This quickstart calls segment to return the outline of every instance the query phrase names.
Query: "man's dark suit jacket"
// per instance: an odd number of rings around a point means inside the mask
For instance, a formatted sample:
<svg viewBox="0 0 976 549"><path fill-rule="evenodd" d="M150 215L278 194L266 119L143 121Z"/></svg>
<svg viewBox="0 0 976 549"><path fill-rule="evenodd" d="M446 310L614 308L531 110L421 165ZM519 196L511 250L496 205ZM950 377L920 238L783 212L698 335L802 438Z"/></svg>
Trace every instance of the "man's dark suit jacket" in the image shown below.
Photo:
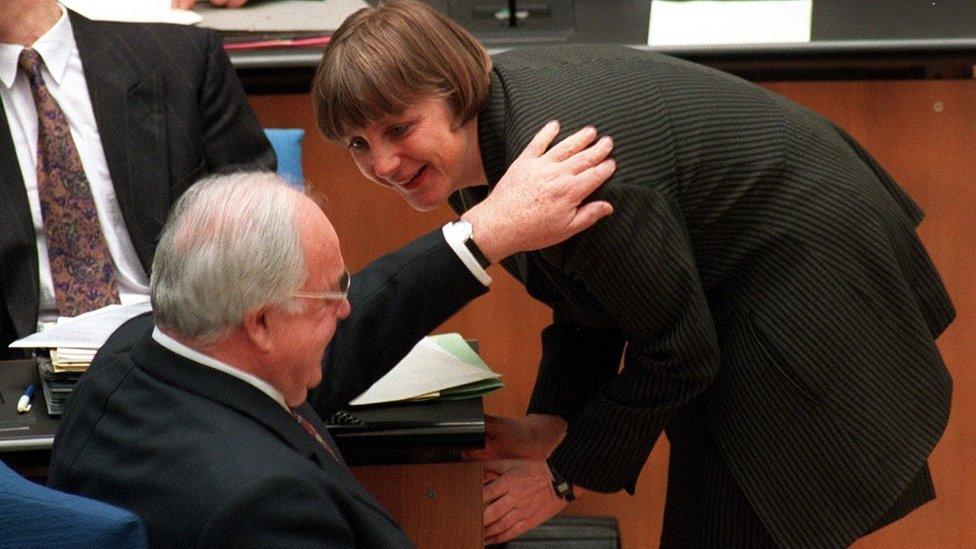
<svg viewBox="0 0 976 549"><path fill-rule="evenodd" d="M514 50L494 56L490 99L478 116L480 147L490 184L494 184L546 120L559 119L566 134L588 123L614 138L617 172L595 195L614 204L614 214L565 244L503 261L531 295L553 307L554 323L542 333L543 357L529 412L557 414L569 419L569 431L550 459L556 469L581 486L601 491L631 490L657 436L692 403L707 414L707 426L740 487L774 539L783 546L844 546L874 527L914 480L928 481L926 459L946 426L952 385L934 341L955 315L940 279L914 231L923 216L911 200L866 152L835 125L773 93L723 73L653 53L615 47L573 46ZM457 211L469 208L488 192L483 186L457 192L450 201ZM931 497L931 489L911 502L914 507ZM695 528L695 516L684 517L687 528Z"/></svg>
<svg viewBox="0 0 976 549"><path fill-rule="evenodd" d="M51 486L133 510L145 521L151 544L168 546L395 547L410 545L401 530L344 467L328 456L282 407L244 382L175 355L150 339L151 319L140 316L119 329L103 347L71 397L55 438L49 477ZM374 262L353 277L350 316L341 323L327 351L323 384L308 400L326 412L344 404L386 372L420 338L469 301L487 290L463 265L437 230ZM325 435L326 430L308 403L299 411ZM409 324L399 321L403 311L415 311Z"/></svg>
<svg viewBox="0 0 976 549"><path fill-rule="evenodd" d="M158 236L172 204L189 185L206 174L243 169L275 169L274 153L246 100L244 92L215 32L186 26L91 21L73 12L69 13L108 167L124 221L142 266L148 274ZM0 357L7 349L8 342L36 331L39 296L39 281L36 240L25 188L5 114L0 108Z"/></svg>
<svg viewBox="0 0 976 549"><path fill-rule="evenodd" d="M152 317L146 314L125 324L108 341L72 398L70 410L61 422L51 464L50 482L54 487L129 508L144 519L152 546L196 547L267 546L393 547L410 545L402 531L344 465L329 455L280 404L245 382L172 353L151 339ZM323 433L327 431L308 404L298 411Z"/></svg>

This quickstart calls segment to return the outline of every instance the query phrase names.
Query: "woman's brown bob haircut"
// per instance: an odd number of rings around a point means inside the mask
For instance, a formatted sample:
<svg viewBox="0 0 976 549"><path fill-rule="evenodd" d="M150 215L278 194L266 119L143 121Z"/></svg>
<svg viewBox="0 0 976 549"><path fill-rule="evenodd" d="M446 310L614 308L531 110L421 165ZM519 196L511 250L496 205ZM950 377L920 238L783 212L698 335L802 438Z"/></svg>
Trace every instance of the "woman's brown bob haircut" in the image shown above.
<svg viewBox="0 0 976 549"><path fill-rule="evenodd" d="M394 0L373 8L363 8L346 19L333 35L316 72L313 87L315 116L320 130L328 139L339 140L354 128L359 128L388 116L400 114L416 101L431 95L445 99L453 109L456 128L476 116L488 96L491 60L483 46L465 29L425 4L411 0Z"/></svg>

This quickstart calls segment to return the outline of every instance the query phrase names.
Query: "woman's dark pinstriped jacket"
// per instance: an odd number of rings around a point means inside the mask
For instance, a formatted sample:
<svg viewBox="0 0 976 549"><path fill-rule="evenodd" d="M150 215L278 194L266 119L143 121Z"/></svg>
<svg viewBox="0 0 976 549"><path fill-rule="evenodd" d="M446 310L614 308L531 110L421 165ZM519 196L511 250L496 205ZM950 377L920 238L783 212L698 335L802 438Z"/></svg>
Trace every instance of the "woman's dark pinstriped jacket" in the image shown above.
<svg viewBox="0 0 976 549"><path fill-rule="evenodd" d="M490 184L494 184L546 120L559 119L565 135L588 123L614 138L617 171L595 195L613 203L615 214L561 246L510 258L502 263L538 299L553 307L555 321L542 334L543 357L529 412L560 414L571 422L567 436L550 458L555 467L578 485L601 491L631 490L658 435L690 399L707 398L710 428L741 488L774 538L784 546L845 545L868 531L917 476L928 475L926 459L947 424L952 383L934 341L954 317L953 305L914 231L923 215L908 196L858 144L829 121L779 96L727 74L657 54L610 46L562 46L517 50L495 55L491 96L478 118L480 146ZM483 186L456 193L450 201L457 211L470 207L488 192ZM930 491L911 504L914 508L933 496Z"/></svg>

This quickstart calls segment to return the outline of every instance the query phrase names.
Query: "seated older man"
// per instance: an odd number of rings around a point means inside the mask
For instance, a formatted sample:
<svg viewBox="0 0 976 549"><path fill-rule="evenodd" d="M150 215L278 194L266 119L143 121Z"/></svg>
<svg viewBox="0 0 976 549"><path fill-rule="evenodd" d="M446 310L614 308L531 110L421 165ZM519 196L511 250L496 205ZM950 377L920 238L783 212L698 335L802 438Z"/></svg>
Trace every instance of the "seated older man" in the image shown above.
<svg viewBox="0 0 976 549"><path fill-rule="evenodd" d="M395 547L411 545L402 530L351 474L316 412L306 401L308 391L321 383L323 356L341 321L351 314L351 299L361 318L387 318L406 327L416 316L441 320L486 289L464 259L442 237L422 239L377 261L356 277L362 287L350 295L350 279L334 228L316 204L271 173L242 173L208 178L191 187L175 206L157 248L150 284L154 314L134 318L109 338L73 394L55 440L50 473L51 486L130 508L145 520L151 544L173 546L330 546ZM497 211L520 211L506 223L481 223L478 212L465 218L479 232L484 253L493 258L562 241L611 212L607 204L579 205L601 180L580 181L543 161L545 177L513 177L511 201L500 200L480 210L489 219L498 219ZM344 329L340 346L380 345L387 332ZM372 364L369 376L330 374L330 379L349 384L370 383L384 371ZM333 369L357 369L354 361L325 361ZM562 212L575 220L569 224L552 223Z"/></svg>
<svg viewBox="0 0 976 549"><path fill-rule="evenodd" d="M193 546L273 545L296 546L314 542L338 546L409 546L403 532L348 471L317 415L305 404L306 392L321 380L321 359L337 323L349 314L348 277L333 226L313 202L279 183L274 175L221 176L193 186L178 203L157 249L150 285L155 319L147 315L131 320L111 337L74 394L56 437L50 476L51 485L129 508L144 518L152 545Z"/></svg>

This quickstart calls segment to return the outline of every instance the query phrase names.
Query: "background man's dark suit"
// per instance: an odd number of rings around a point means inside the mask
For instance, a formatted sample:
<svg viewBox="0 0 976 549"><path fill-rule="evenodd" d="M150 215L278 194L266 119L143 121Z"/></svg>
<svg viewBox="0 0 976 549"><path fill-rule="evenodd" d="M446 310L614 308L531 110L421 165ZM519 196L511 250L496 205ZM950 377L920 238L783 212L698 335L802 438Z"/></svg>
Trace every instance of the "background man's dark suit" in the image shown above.
<svg viewBox="0 0 976 549"><path fill-rule="evenodd" d="M91 21L75 13L69 13L111 178L126 226L142 266L149 272L156 241L171 205L193 181L210 173L275 167L274 154L246 100L245 95L215 32L177 25L151 25ZM36 240L25 189L5 114L0 107L0 357L10 341L36 331L39 284Z"/></svg>
<svg viewBox="0 0 976 549"><path fill-rule="evenodd" d="M596 196L614 204L614 214L564 245L502 261L533 296L553 307L554 323L542 333L543 357L529 412L561 415L569 421L568 433L549 459L557 471L586 488L604 491L631 490L659 433L666 428L672 449L663 545L725 545L745 514L723 516L734 499L755 518L742 540L792 546L841 546L934 497L925 461L947 423L951 383L934 341L955 316L953 306L914 231L922 212L861 147L828 121L778 96L726 74L652 53L612 47L577 46L513 50L494 57L491 97L479 116L479 142L489 181L493 185L545 121L557 118L568 133L588 123L614 138L617 171ZM483 198L486 188L469 188L451 197L460 212Z"/></svg>

